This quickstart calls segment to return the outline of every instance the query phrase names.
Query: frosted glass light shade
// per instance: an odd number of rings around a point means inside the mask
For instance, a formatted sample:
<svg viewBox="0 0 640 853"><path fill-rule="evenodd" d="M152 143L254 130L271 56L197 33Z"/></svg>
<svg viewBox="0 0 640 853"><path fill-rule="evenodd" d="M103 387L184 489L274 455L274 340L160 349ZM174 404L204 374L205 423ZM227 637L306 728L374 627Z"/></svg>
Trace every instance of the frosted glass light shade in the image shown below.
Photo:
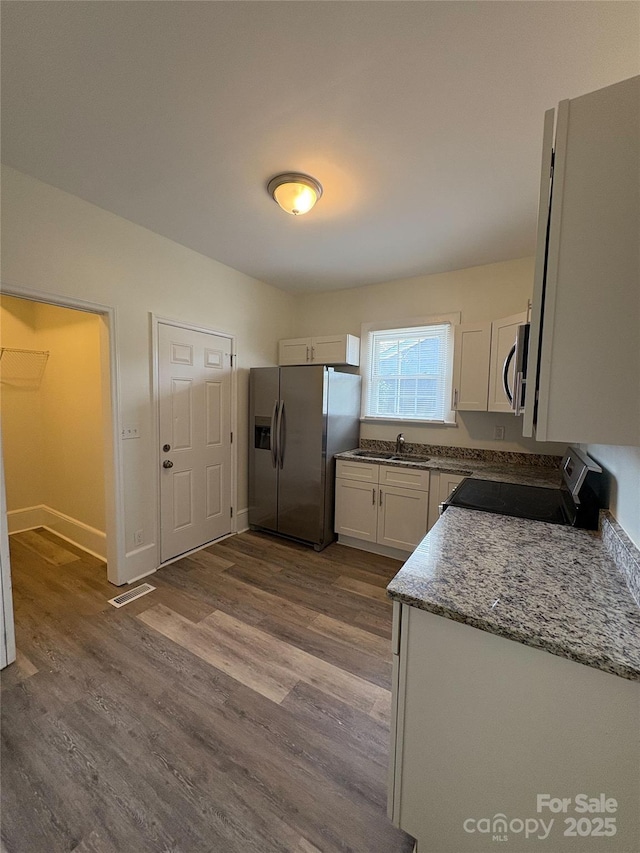
<svg viewBox="0 0 640 853"><path fill-rule="evenodd" d="M299 215L309 212L321 196L323 191L321 185L312 177L299 173L285 173L272 178L267 187L268 191L280 207L286 212L292 215Z"/></svg>

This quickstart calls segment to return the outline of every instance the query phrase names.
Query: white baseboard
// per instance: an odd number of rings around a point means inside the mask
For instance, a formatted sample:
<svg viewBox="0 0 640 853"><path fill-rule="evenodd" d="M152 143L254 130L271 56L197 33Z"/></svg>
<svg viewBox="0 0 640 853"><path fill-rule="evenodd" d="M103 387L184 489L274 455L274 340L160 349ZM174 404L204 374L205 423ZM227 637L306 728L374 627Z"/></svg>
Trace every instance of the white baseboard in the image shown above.
<svg viewBox="0 0 640 853"><path fill-rule="evenodd" d="M14 510L7 513L9 534L25 531L39 527L43 527L79 548L101 560L106 561L106 533L45 505L30 507L19 510Z"/></svg>
<svg viewBox="0 0 640 853"><path fill-rule="evenodd" d="M122 584L128 584L156 571L158 567L158 548L157 543L152 542L127 552L125 555L126 567L126 580L121 581Z"/></svg>
<svg viewBox="0 0 640 853"><path fill-rule="evenodd" d="M248 516L249 512L248 508L246 508L237 512L236 519L236 529L237 533L241 533L249 530L249 525Z"/></svg>
<svg viewBox="0 0 640 853"><path fill-rule="evenodd" d="M9 535L45 526L47 519L46 508L42 505L15 510L7 511L7 522Z"/></svg>

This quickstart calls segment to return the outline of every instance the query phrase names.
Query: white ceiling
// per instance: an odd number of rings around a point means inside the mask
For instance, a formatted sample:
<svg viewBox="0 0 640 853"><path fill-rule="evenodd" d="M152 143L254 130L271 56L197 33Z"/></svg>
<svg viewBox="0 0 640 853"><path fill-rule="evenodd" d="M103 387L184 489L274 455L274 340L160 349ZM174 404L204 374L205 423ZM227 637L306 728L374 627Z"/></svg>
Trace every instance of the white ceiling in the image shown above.
<svg viewBox="0 0 640 853"><path fill-rule="evenodd" d="M545 108L640 72L640 2L315 2L3 2L2 3L2 117L4 162L244 272L289 291L330 290L521 257L533 253L542 119ZM312 213L298 219L282 213L266 193L265 184L275 173L291 170L309 172L324 185L324 195Z"/></svg>

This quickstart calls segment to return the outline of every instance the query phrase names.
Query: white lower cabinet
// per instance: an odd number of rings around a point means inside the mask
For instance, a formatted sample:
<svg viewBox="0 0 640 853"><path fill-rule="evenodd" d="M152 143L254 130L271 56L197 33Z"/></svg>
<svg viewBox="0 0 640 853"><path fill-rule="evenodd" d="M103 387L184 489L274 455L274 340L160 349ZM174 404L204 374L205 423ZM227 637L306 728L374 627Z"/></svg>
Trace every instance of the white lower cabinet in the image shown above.
<svg viewBox="0 0 640 853"><path fill-rule="evenodd" d="M379 486L379 504L377 524L377 542L386 546L412 552L427 533L428 492L390 486Z"/></svg>
<svg viewBox="0 0 640 853"><path fill-rule="evenodd" d="M637 850L640 837L640 775L638 771L640 684L398 602L394 600L393 651L393 694L388 799L389 819L417 840L416 853L487 853L502 846L516 853L533 850L626 853ZM538 796L572 798L584 795L616 799L616 812L576 814L572 806L566 813L539 805Z"/></svg>
<svg viewBox="0 0 640 853"><path fill-rule="evenodd" d="M335 507L335 531L339 534L372 542L376 542L378 513L377 498L377 486L355 480L336 478Z"/></svg>
<svg viewBox="0 0 640 853"><path fill-rule="evenodd" d="M439 518L439 508L441 503L446 500L454 489L465 479L467 475L461 474L453 474L445 472L432 472L431 476L431 480L429 504L428 529L430 530Z"/></svg>
<svg viewBox="0 0 640 853"><path fill-rule="evenodd" d="M382 547L377 549L383 553L402 552L399 556L412 552L427 532L429 488L429 471L371 464L352 463L338 459L337 468L335 508L335 531L345 544L371 543Z"/></svg>

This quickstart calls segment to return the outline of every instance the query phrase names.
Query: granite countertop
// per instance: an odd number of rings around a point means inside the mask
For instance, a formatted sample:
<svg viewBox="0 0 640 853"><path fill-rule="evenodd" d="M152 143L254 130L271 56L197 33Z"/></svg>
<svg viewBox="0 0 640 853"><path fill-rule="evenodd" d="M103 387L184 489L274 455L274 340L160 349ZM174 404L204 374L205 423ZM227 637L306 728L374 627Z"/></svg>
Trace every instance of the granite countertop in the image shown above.
<svg viewBox="0 0 640 853"><path fill-rule="evenodd" d="M451 507L444 513L386 589L392 598L515 641L632 680L640 680L640 611L623 576L596 534L576 528Z"/></svg>
<svg viewBox="0 0 640 853"><path fill-rule="evenodd" d="M554 488L559 488L561 483L561 472L558 466L546 466L500 461L432 455L422 461L415 460L385 459L357 455L357 449L336 454L336 458L355 462L440 471L459 474L476 478L494 480Z"/></svg>

